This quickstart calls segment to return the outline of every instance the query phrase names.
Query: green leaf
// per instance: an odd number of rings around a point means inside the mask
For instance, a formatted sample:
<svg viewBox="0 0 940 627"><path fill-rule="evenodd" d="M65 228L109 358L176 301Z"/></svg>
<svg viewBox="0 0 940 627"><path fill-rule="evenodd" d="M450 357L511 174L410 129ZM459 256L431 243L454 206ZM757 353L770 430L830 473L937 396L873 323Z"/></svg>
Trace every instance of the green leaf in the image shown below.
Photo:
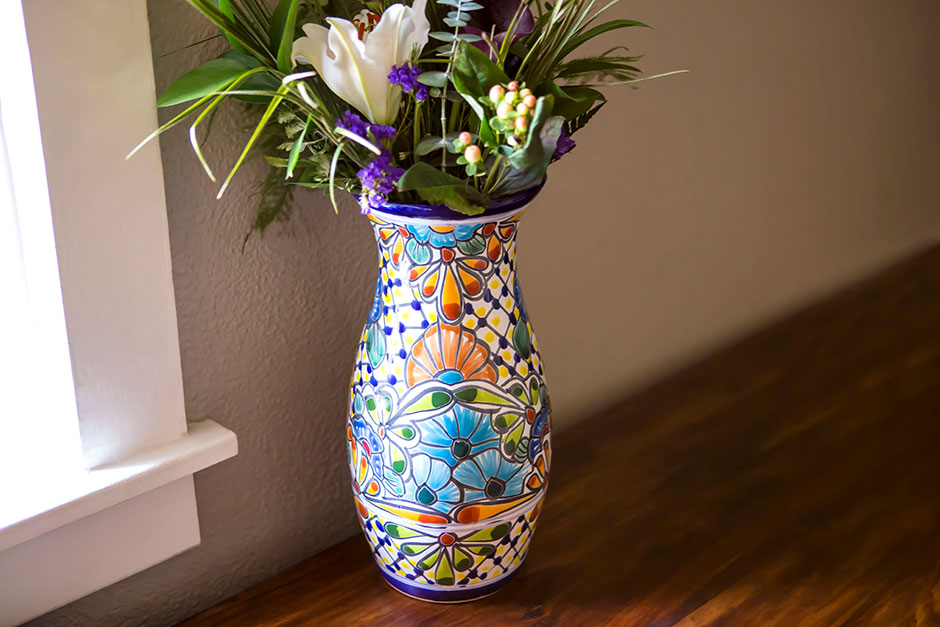
<svg viewBox="0 0 940 627"><path fill-rule="evenodd" d="M538 99L533 117L528 129L525 143L522 148L513 153L508 160L513 167L520 169L528 167L545 160L545 153L541 136L542 129L551 116L554 102L553 96L549 94Z"/></svg>
<svg viewBox="0 0 940 627"><path fill-rule="evenodd" d="M490 58L487 53L465 42L460 42L454 55L452 76L454 84L459 92L466 96L471 96L474 100L487 94L491 86L498 83L503 84L510 82L507 76Z"/></svg>
<svg viewBox="0 0 940 627"><path fill-rule="evenodd" d="M425 201L433 203L443 203L453 210L466 215L476 215L484 211L482 204L483 198L475 189L468 186L465 181L442 171L424 162L418 162L409 168L397 183L399 191L415 191Z"/></svg>
<svg viewBox="0 0 940 627"><path fill-rule="evenodd" d="M564 124L564 119L560 116L551 116L544 124L539 134L542 148L543 159L527 167L521 169L511 168L494 191L501 195L505 195L525 190L536 186L544 180L546 170L551 161Z"/></svg>
<svg viewBox="0 0 940 627"><path fill-rule="evenodd" d="M198 67L180 77L161 94L157 101L157 107L165 107L201 98L225 86L253 67L238 59L223 56L204 63Z"/></svg>
<svg viewBox="0 0 940 627"><path fill-rule="evenodd" d="M418 156L423 156L440 149L444 146L445 143L441 137L428 137L421 141L415 148L415 154Z"/></svg>
<svg viewBox="0 0 940 627"><path fill-rule="evenodd" d="M587 75L598 76L612 76L620 80L628 80L639 74L642 70L630 64L634 59L633 57L590 57L581 59L577 59L559 66L555 77L569 79L579 76Z"/></svg>
<svg viewBox="0 0 940 627"><path fill-rule="evenodd" d="M445 73L440 71L427 71L418 75L417 80L418 82L431 87L443 88L446 84L447 81Z"/></svg>
<svg viewBox="0 0 940 627"><path fill-rule="evenodd" d="M585 113L598 101L607 100L601 92L593 88L580 86L569 86L561 87L553 82L549 81L541 86L544 91L553 95L555 99L552 113L563 117L567 120L575 118Z"/></svg>
<svg viewBox="0 0 940 627"><path fill-rule="evenodd" d="M268 72L263 72L252 75L242 86L242 90L249 91L258 91L275 92L281 85L280 81L272 74ZM269 102L272 96L253 95L243 94L236 94L234 97L247 102L258 104L265 104Z"/></svg>
<svg viewBox="0 0 940 627"><path fill-rule="evenodd" d="M280 0L274 11L271 22L270 41L271 49L277 51L277 66L280 71L286 73L291 70L291 55L294 39L299 0Z"/></svg>
<svg viewBox="0 0 940 627"><path fill-rule="evenodd" d="M298 161L305 137L313 119L308 115L306 122L304 127L298 135L291 149L287 164L287 169L285 179L290 179L293 175L294 169Z"/></svg>
<svg viewBox="0 0 940 627"><path fill-rule="evenodd" d="M631 27L642 27L649 28L648 25L637 21L622 19L618 19L609 21L589 29L573 37L563 49L559 58L564 58L576 49L588 41L600 35L614 30Z"/></svg>

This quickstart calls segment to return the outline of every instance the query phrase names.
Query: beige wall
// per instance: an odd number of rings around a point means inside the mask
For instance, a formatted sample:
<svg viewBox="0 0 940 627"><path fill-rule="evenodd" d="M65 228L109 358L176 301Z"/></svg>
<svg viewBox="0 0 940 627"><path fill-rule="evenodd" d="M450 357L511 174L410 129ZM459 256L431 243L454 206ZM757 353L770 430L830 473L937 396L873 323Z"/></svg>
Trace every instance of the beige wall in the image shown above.
<svg viewBox="0 0 940 627"><path fill-rule="evenodd" d="M940 59L940 6L932 0L885 2L627 0L618 13L656 25L654 30L629 32L631 48L648 55L642 66L651 73L687 67L692 73L614 92L610 104L578 138L579 148L553 168L550 183L527 217L520 236L521 274L548 370L558 426L562 428L669 370L940 237L940 88L935 76ZM260 168L247 169L220 203L191 154L183 131L162 140L188 417L211 416L239 433L240 456L196 476L203 546L38 620L47 625L163 624L182 618L357 531L347 487L341 436L346 387L356 339L374 287L372 233L350 204L338 218L318 195L300 194L296 222L251 243L243 257L238 250L252 211L250 179ZM150 0L153 41L158 87L214 52L211 46L160 57L211 32L181 0ZM222 171L244 139L239 117L232 111L218 120L208 157Z"/></svg>

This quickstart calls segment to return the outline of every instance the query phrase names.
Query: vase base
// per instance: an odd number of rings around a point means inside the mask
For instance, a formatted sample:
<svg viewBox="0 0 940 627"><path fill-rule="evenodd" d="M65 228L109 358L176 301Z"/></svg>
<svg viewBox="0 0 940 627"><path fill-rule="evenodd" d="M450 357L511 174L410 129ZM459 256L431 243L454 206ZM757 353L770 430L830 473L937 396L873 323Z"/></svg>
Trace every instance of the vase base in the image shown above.
<svg viewBox="0 0 940 627"><path fill-rule="evenodd" d="M502 578L489 584L470 588L434 589L422 587L404 582L382 571L382 575L387 584L401 594L420 601L442 604L454 604L470 602L490 596L499 591L514 578L516 571L511 572Z"/></svg>

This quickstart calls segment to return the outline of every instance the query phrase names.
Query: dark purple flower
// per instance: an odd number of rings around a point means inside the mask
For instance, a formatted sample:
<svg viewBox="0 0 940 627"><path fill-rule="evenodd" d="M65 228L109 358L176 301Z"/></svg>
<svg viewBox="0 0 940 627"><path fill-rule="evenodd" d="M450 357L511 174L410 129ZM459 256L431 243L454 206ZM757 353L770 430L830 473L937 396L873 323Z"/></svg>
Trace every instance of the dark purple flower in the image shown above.
<svg viewBox="0 0 940 627"><path fill-rule="evenodd" d="M341 119L337 120L336 126L349 131L367 140L370 132L374 140L379 142L393 139L398 131L393 126L372 124L367 123L357 114L351 111L347 110L343 115Z"/></svg>
<svg viewBox="0 0 940 627"><path fill-rule="evenodd" d="M500 48L507 35L512 22L523 3L518 0L476 0L484 7L470 13L469 25L462 30L467 33L479 35L495 33L494 44ZM532 33L535 27L535 20L528 8L523 7L513 31L512 43ZM471 44L490 54L491 59L495 56L487 43L482 41Z"/></svg>
<svg viewBox="0 0 940 627"><path fill-rule="evenodd" d="M562 130L561 134L557 142L555 150L553 154L553 160L559 159L571 150L576 146L576 142Z"/></svg>
<svg viewBox="0 0 940 627"><path fill-rule="evenodd" d="M357 114L349 110L347 110L341 119L336 121L336 126L351 132L364 138L367 136L368 126L366 122Z"/></svg>
<svg viewBox="0 0 940 627"><path fill-rule="evenodd" d="M393 66L388 78L390 84L401 86L404 93L413 93L417 100L426 100L428 93L427 87L419 83L417 79L422 72L421 68L411 65L405 64L401 66Z"/></svg>
<svg viewBox="0 0 940 627"><path fill-rule="evenodd" d="M373 124L369 126L369 130L372 134L373 138L378 141L393 139L397 132L393 126Z"/></svg>
<svg viewBox="0 0 940 627"><path fill-rule="evenodd" d="M356 173L362 184L362 193L360 197L361 212L366 215L372 209L379 209L387 200L387 196L395 191L398 180L405 174L404 169L393 166L391 153L386 150L382 150L380 155L376 157L363 168Z"/></svg>

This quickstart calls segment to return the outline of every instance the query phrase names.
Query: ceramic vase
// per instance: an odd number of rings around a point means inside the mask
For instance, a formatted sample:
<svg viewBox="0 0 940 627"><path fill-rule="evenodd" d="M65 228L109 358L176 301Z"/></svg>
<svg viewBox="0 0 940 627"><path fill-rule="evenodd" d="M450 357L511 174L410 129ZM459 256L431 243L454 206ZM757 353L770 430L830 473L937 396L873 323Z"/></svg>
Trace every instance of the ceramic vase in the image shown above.
<svg viewBox="0 0 940 627"><path fill-rule="evenodd" d="M398 591L419 599L438 602L463 602L491 594L508 582L526 558L549 480L551 415L541 359L516 273L516 233L526 199L468 218L434 206L389 205L369 215L379 248L379 269L372 307L361 337L352 379L346 435L355 502L362 528L384 578Z"/></svg>

